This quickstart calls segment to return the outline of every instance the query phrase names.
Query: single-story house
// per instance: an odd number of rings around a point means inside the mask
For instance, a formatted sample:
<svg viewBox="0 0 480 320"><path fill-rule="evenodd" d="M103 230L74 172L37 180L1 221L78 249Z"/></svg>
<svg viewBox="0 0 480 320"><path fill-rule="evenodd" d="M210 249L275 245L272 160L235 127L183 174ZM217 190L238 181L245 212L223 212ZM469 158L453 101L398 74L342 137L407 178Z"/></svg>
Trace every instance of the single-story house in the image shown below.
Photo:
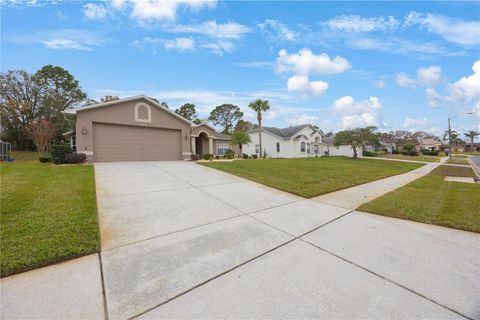
<svg viewBox="0 0 480 320"><path fill-rule="evenodd" d="M65 115L72 123L72 131L66 135L70 140L71 146L77 152L86 154L88 161L127 161L192 159L192 154L202 155L207 153L217 155L222 155L230 148L230 136L218 133L212 127L204 123L197 125L177 114L144 95L105 102L65 111Z"/></svg>
<svg viewBox="0 0 480 320"><path fill-rule="evenodd" d="M419 144L420 150L439 151L441 148L442 144L439 140L431 138L425 138L423 139L419 139Z"/></svg>
<svg viewBox="0 0 480 320"><path fill-rule="evenodd" d="M322 141L322 135L320 131L311 124L302 125L284 128L268 127L262 127L262 151L260 150L259 139L259 127L247 132L251 139L251 143L247 145L243 146L243 153L248 155L255 154L259 156L265 154L271 158L294 158L307 157L324 156L329 154L329 150L332 150L329 155L342 155L349 156L353 155L349 146L344 146L334 147Z"/></svg>

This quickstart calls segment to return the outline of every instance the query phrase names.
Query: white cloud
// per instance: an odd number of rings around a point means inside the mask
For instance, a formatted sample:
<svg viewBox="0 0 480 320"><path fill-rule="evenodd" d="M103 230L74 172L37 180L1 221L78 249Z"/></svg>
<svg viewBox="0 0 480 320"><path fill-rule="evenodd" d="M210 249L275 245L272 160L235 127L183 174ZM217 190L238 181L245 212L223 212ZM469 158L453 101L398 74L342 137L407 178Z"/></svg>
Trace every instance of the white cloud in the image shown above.
<svg viewBox="0 0 480 320"><path fill-rule="evenodd" d="M233 22L228 22L223 24L219 24L215 21L207 21L199 24L191 25L176 25L170 28L168 31L179 33L184 33L199 34L207 36L212 38L223 39L238 39L246 33L250 32L252 30L250 28L244 25Z"/></svg>
<svg viewBox="0 0 480 320"><path fill-rule="evenodd" d="M469 76L461 78L452 84L448 85L449 96L451 100L456 101L463 101L468 102L473 100L480 99L480 60L478 60L472 65L473 74Z"/></svg>
<svg viewBox="0 0 480 320"><path fill-rule="evenodd" d="M138 19L142 22L152 20L159 20L157 21L167 20L174 21L177 16L177 10L180 8L188 8L197 10L206 7L212 7L216 5L216 0L129 0L127 1L133 7L131 14L132 18Z"/></svg>
<svg viewBox="0 0 480 320"><path fill-rule="evenodd" d="M216 55L221 57L222 56L226 53L230 53L235 49L235 45L231 42L227 41L217 41L219 42L214 42L206 43L201 45L201 48L208 49L210 49L212 53Z"/></svg>
<svg viewBox="0 0 480 320"><path fill-rule="evenodd" d="M401 86L405 87L414 88L418 85L425 86L431 88L439 85L442 81L441 66L430 66L428 67L421 67L417 69L417 74L416 79L412 79L407 73L403 72L396 74L396 83ZM433 93L434 90L430 90L430 93Z"/></svg>
<svg viewBox="0 0 480 320"><path fill-rule="evenodd" d="M324 95L327 90L329 86L328 83L321 81L309 81L308 76L302 75L294 75L288 79L287 86L288 90L298 92L305 96L319 96Z"/></svg>
<svg viewBox="0 0 480 320"><path fill-rule="evenodd" d="M79 42L71 39L52 39L50 40L43 40L42 42L45 46L46 47L50 49L70 49L86 51L92 51L91 47L86 46Z"/></svg>
<svg viewBox="0 0 480 320"><path fill-rule="evenodd" d="M426 91L426 96L428 105L432 107L436 107L440 106L443 102L443 98L435 89L431 88L427 88Z"/></svg>
<svg viewBox="0 0 480 320"><path fill-rule="evenodd" d="M338 56L332 59L328 55L324 53L317 55L313 54L309 49L302 49L297 53L290 54L284 49L279 51L276 63L276 71L280 73L292 73L293 75L288 80L287 85L288 91L295 91L299 93L303 96L320 96L326 93L329 86L325 81L310 81L309 75L320 75L341 73L351 68L349 62L344 58Z"/></svg>
<svg viewBox="0 0 480 320"><path fill-rule="evenodd" d="M195 47L195 40L191 38L186 38L164 39L152 37L145 37L140 40L136 40L131 44L135 47L143 49L146 46L151 46L155 55L159 46L163 46L165 49L182 51L193 50Z"/></svg>
<svg viewBox="0 0 480 320"><path fill-rule="evenodd" d="M439 85L442 81L441 70L441 66L431 66L429 67L422 67L417 70L417 78L420 83L424 85L429 87Z"/></svg>
<svg viewBox="0 0 480 320"><path fill-rule="evenodd" d="M297 75L301 75L318 74L322 75L329 74L336 74L344 72L351 68L351 66L345 58L338 56L332 59L328 55L324 53L317 55L313 54L311 50L307 49L302 49L297 53L289 54L285 49L279 50L277 61L277 71L281 73L288 72L292 72Z"/></svg>
<svg viewBox="0 0 480 320"><path fill-rule="evenodd" d="M272 19L265 19L264 22L257 24L258 28L263 32L273 39L277 39L282 40L291 41L295 40L298 36L298 34L288 29L286 25L276 20Z"/></svg>
<svg viewBox="0 0 480 320"><path fill-rule="evenodd" d="M374 82L375 87L380 88L378 89L382 89L386 87L386 83L382 80L379 80Z"/></svg>
<svg viewBox="0 0 480 320"><path fill-rule="evenodd" d="M241 62L233 63L235 66L245 68L264 69L272 69L274 65L275 64L270 61L251 61L247 62Z"/></svg>
<svg viewBox="0 0 480 320"><path fill-rule="evenodd" d="M104 45L106 41L103 37L90 31L79 29L61 29L57 30L43 30L32 34L26 35L15 36L12 41L19 44L36 44L40 43L49 49L62 50L72 50L91 51L96 47L100 47Z"/></svg>
<svg viewBox="0 0 480 320"><path fill-rule="evenodd" d="M462 52L458 52L452 51L433 42L416 42L395 37L382 38L368 37L353 37L347 39L346 46L353 49L366 50L371 50L389 53L390 54L397 54L411 56L413 55L423 57L429 57L432 55L455 56L462 54Z"/></svg>
<svg viewBox="0 0 480 320"><path fill-rule="evenodd" d="M107 12L106 8L102 5L98 5L93 3L89 3L85 5L84 6L84 13L87 18L93 20L98 20L102 19L106 16Z"/></svg>
<svg viewBox="0 0 480 320"><path fill-rule="evenodd" d="M433 122L430 119L426 118L420 118L416 119L407 117L404 121L402 126L410 130L416 131L420 130L424 130L426 128L431 126Z"/></svg>
<svg viewBox="0 0 480 320"><path fill-rule="evenodd" d="M440 135L442 131L439 127L435 126L435 123L431 120L427 118L412 118L406 117L402 125L405 129L411 132L422 131L432 134Z"/></svg>
<svg viewBox="0 0 480 320"><path fill-rule="evenodd" d="M181 51L194 49L195 45L195 40L191 38L187 38L182 37L172 40L165 40L164 43L165 48L170 49L176 49Z"/></svg>
<svg viewBox="0 0 480 320"><path fill-rule="evenodd" d="M455 43L462 45L480 45L480 21L464 21L460 19L433 14L423 14L416 12L411 12L405 19L404 26L408 27L415 24L418 24L426 28L429 32L436 33L446 40Z"/></svg>
<svg viewBox="0 0 480 320"><path fill-rule="evenodd" d="M290 118L287 119L287 123L294 126L298 125L309 124L314 124L318 122L318 117L303 113L301 114L295 114L294 117Z"/></svg>
<svg viewBox="0 0 480 320"><path fill-rule="evenodd" d="M366 18L364 18L358 15L342 15L331 19L321 24L327 26L331 29L340 31L353 32L391 31L399 26L400 22L392 16L385 17L381 16Z"/></svg>
<svg viewBox="0 0 480 320"><path fill-rule="evenodd" d="M427 101L430 106L439 106L443 104L467 104L471 103L475 104L480 101L480 59L472 65L473 75L463 77L453 83L449 83L446 88L447 95L443 96L433 89L427 89Z"/></svg>
<svg viewBox="0 0 480 320"><path fill-rule="evenodd" d="M378 98L372 95L368 100L356 101L352 96L344 96L334 102L333 108L333 112L340 115L343 128L353 128L369 126L381 126L381 119L380 110L382 106Z"/></svg>
<svg viewBox="0 0 480 320"><path fill-rule="evenodd" d="M396 74L396 83L401 86L404 87L415 88L417 84L417 82L413 79L412 79L405 73L404 72Z"/></svg>

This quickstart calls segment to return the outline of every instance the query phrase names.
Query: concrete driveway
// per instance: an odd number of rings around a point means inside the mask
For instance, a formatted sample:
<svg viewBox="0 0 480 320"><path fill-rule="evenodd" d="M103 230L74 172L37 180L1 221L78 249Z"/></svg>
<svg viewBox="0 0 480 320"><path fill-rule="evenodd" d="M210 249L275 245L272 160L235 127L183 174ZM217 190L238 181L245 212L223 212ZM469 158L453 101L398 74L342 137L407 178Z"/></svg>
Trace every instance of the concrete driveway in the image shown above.
<svg viewBox="0 0 480 320"><path fill-rule="evenodd" d="M128 163L95 163L102 245L103 282L109 319L144 318L400 318L480 318L480 262L479 253L480 237L476 234L356 212L324 203L301 198L189 162L132 162Z"/></svg>
<svg viewBox="0 0 480 320"><path fill-rule="evenodd" d="M111 319L268 318L292 318L449 319L480 319L480 235L446 228L362 213L318 201L304 199L190 162L131 162L127 163L96 163L95 168L102 246L101 253L1 279L1 319Z"/></svg>

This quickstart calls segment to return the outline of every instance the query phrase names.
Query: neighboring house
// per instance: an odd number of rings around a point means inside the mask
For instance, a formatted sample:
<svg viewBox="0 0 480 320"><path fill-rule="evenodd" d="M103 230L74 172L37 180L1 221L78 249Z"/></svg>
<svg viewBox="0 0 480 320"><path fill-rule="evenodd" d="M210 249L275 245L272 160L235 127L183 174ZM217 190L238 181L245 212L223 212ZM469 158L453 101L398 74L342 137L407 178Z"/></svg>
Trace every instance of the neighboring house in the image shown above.
<svg viewBox="0 0 480 320"><path fill-rule="evenodd" d="M397 139L396 144L397 149L400 150L407 144L414 145L416 150L419 151L420 151L420 146L418 140L415 138L410 138L408 139Z"/></svg>
<svg viewBox="0 0 480 320"><path fill-rule="evenodd" d="M293 158L308 157L325 156L332 149L334 154L330 153L330 155L341 155L350 156L354 153L352 152L347 152L346 148L351 151L351 148L347 146L334 147L322 141L322 136L320 131L310 124L284 128L266 127L262 127L262 152L260 151L259 140L259 129L256 128L247 132L251 139L251 143L243 147L243 153L250 155L253 154L260 156L266 153L267 157L274 158Z"/></svg>
<svg viewBox="0 0 480 320"><path fill-rule="evenodd" d="M381 140L380 139L378 145L373 145L369 144L365 146L365 151L372 152L385 151L389 154L391 154L395 148L395 144L393 143L385 142Z"/></svg>
<svg viewBox="0 0 480 320"><path fill-rule="evenodd" d="M419 144L420 150L439 151L440 151L442 145L441 141L431 138L422 138L424 139L419 139Z"/></svg>
<svg viewBox="0 0 480 320"><path fill-rule="evenodd" d="M472 143L474 144L468 143L464 144L464 151L467 152L480 151L480 142L476 142L478 143Z"/></svg>
<svg viewBox="0 0 480 320"><path fill-rule="evenodd" d="M322 136L322 141L325 143L326 149L324 149L322 155L327 156L342 156L353 157L353 149L348 145L344 145L336 146L334 145L335 135L333 134L328 134L330 135L326 135ZM362 151L358 149L358 157L362 157Z"/></svg>
<svg viewBox="0 0 480 320"><path fill-rule="evenodd" d="M208 153L222 156L230 148L230 136L217 133L214 129L206 124L196 125L184 118L145 96L137 96L128 98L96 104L64 112L67 119L73 121L73 130L65 135L69 138L72 146L77 152L86 154L89 161L126 161L191 159L193 153L201 155Z"/></svg>

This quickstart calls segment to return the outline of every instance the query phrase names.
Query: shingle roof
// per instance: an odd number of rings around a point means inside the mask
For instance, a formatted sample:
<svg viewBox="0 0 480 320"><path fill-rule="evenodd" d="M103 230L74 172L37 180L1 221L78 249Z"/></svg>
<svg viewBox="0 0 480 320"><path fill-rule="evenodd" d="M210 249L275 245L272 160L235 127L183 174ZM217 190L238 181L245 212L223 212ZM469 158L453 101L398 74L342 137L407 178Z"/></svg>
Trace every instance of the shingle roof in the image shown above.
<svg viewBox="0 0 480 320"><path fill-rule="evenodd" d="M215 132L215 134L214 134L216 138L223 140L231 140L231 136L228 134L219 133Z"/></svg>
<svg viewBox="0 0 480 320"><path fill-rule="evenodd" d="M284 128L268 127L262 127L262 129L275 135L279 136L283 138L290 138L294 136L297 133L304 129L306 127L311 125L308 124L304 124L306 125L302 125Z"/></svg>
<svg viewBox="0 0 480 320"><path fill-rule="evenodd" d="M333 145L334 140L335 136L336 135L331 134L333 135L325 136L323 136L322 139L322 141L330 145Z"/></svg>

